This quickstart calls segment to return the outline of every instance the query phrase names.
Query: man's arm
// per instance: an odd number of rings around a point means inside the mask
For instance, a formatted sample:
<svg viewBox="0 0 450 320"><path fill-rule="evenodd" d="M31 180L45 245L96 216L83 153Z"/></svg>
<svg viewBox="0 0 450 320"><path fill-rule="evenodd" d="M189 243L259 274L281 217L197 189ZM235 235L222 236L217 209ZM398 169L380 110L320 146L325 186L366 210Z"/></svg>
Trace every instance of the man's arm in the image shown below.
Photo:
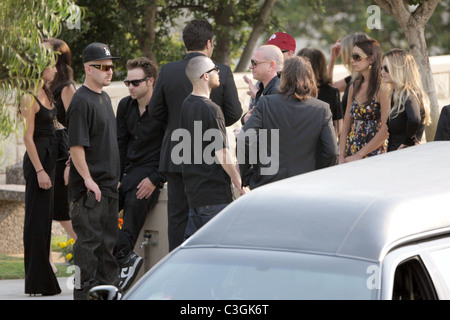
<svg viewBox="0 0 450 320"><path fill-rule="evenodd" d="M128 146L128 142L130 137L130 134L127 127L127 118L126 118L128 107L128 98L125 98L120 101L118 106L116 115L117 135L118 144L119 150L120 160L121 178L123 173L126 162Z"/></svg>
<svg viewBox="0 0 450 320"><path fill-rule="evenodd" d="M224 73L221 69L222 74L225 74L225 79L223 87L223 105L221 106L224 116L225 120L225 124L227 127L232 125L241 118L243 112L239 98L237 90L232 71L228 66L223 66Z"/></svg>
<svg viewBox="0 0 450 320"><path fill-rule="evenodd" d="M226 173L227 173L235 187L239 190L241 195L245 193L244 189L242 188L242 184L240 175L235 166L231 155L226 148L224 148L219 150L215 151L215 154L219 162Z"/></svg>
<svg viewBox="0 0 450 320"><path fill-rule="evenodd" d="M337 141L334 127L332 121L332 114L330 108L324 109L325 115L322 125L322 128L320 136L320 142L318 148L316 163L315 169L319 169L331 166L338 164L338 152Z"/></svg>
<svg viewBox="0 0 450 320"><path fill-rule="evenodd" d="M83 179L88 192L90 191L94 192L96 200L100 203L101 197L101 193L100 189L97 184L92 178L86 161L85 155L85 151L83 146L71 146L70 149L71 156L71 160L76 169Z"/></svg>
<svg viewBox="0 0 450 320"><path fill-rule="evenodd" d="M149 104L148 111L149 115L153 118L167 124L168 118L168 113L166 101L164 94L164 87L163 85L166 80L166 74L165 70L167 69L163 65L161 68L154 87L151 99Z"/></svg>

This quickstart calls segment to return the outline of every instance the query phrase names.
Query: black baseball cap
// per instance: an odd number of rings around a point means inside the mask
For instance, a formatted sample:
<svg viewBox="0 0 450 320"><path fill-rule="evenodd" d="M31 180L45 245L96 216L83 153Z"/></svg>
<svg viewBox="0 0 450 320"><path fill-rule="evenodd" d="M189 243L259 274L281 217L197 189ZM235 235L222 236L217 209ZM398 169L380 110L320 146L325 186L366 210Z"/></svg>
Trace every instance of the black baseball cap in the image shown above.
<svg viewBox="0 0 450 320"><path fill-rule="evenodd" d="M97 42L95 42L90 44L84 49L83 54L83 63L90 61L104 60L111 59L120 59L120 57L113 57L111 54L109 47L105 44Z"/></svg>

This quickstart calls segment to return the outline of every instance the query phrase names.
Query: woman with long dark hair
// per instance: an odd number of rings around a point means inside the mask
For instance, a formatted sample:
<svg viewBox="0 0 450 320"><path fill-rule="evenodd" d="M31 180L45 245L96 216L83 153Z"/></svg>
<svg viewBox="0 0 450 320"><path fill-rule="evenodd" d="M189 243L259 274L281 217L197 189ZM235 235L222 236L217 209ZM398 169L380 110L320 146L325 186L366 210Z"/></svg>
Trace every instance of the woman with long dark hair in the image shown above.
<svg viewBox="0 0 450 320"><path fill-rule="evenodd" d="M302 48L296 55L308 58L310 62L316 79L318 90L318 94L317 98L320 100L328 103L333 116L333 123L337 137L338 137L342 126L343 113L340 98L340 94L339 90L331 85L332 80L330 76L328 75L326 58L322 51L314 48Z"/></svg>
<svg viewBox="0 0 450 320"><path fill-rule="evenodd" d="M57 115L56 130L57 135L66 136L66 113L73 95L76 90L73 79L73 72L71 66L71 60L72 58L71 51L67 43L60 39L52 38L45 41L51 46L56 55L57 60L56 65L57 72L53 81L49 84L49 88L53 96L55 106L57 110ZM58 151L59 149L56 165L54 187L54 201L53 220L59 222L66 232L72 239L76 240L76 234L73 229L69 214L68 191L68 175L70 167L68 143L66 144L59 144ZM52 259L52 255L50 255L50 260L55 273L56 271Z"/></svg>
<svg viewBox="0 0 450 320"><path fill-rule="evenodd" d="M348 162L379 154L386 153L388 133L387 120L390 108L390 99L387 87L381 84L381 75L380 77L382 52L378 41L372 39L355 42L351 60L353 68L357 75L353 83L349 89L349 98L344 119L343 128L340 137L340 148L339 163Z"/></svg>
<svg viewBox="0 0 450 320"><path fill-rule="evenodd" d="M48 86L56 74L56 68L51 64L42 73L40 83L34 88L29 88L28 92L22 97L19 107L19 112L24 122L24 142L26 149L23 161L23 172L26 183L25 196L24 244L25 282L25 293L30 294L55 295L61 292L58 282L49 260L53 206L53 192L57 147L54 124L57 111L53 103L53 98Z"/></svg>

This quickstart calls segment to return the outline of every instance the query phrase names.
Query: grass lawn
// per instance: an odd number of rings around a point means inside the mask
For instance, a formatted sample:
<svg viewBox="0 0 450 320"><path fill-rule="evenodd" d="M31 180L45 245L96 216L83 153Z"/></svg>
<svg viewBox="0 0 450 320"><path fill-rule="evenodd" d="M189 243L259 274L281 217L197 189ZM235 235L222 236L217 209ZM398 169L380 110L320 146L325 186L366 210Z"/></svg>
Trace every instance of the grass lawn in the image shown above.
<svg viewBox="0 0 450 320"><path fill-rule="evenodd" d="M0 254L0 280L11 279L24 279L24 261L23 257L11 256ZM67 273L67 265L55 264L58 270L56 277L66 277L71 275ZM62 250L56 245L56 242L61 241L65 241L67 240L66 236L60 236L58 237L52 237L52 250L57 252Z"/></svg>

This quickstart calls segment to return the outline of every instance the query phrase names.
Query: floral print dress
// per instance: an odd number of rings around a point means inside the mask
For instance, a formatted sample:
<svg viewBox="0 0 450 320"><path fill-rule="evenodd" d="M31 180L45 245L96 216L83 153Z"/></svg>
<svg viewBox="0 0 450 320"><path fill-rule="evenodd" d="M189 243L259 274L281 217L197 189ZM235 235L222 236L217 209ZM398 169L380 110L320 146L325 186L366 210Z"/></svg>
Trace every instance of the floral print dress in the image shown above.
<svg viewBox="0 0 450 320"><path fill-rule="evenodd" d="M361 104L360 106L354 98L352 101L350 112L350 119L351 121L349 133L347 137L345 152L345 156L350 156L355 154L371 140L378 132L381 127L381 110L380 103L376 99L376 94L370 103L371 104ZM366 155L365 157L381 154L386 152L387 148L387 140L375 150Z"/></svg>

